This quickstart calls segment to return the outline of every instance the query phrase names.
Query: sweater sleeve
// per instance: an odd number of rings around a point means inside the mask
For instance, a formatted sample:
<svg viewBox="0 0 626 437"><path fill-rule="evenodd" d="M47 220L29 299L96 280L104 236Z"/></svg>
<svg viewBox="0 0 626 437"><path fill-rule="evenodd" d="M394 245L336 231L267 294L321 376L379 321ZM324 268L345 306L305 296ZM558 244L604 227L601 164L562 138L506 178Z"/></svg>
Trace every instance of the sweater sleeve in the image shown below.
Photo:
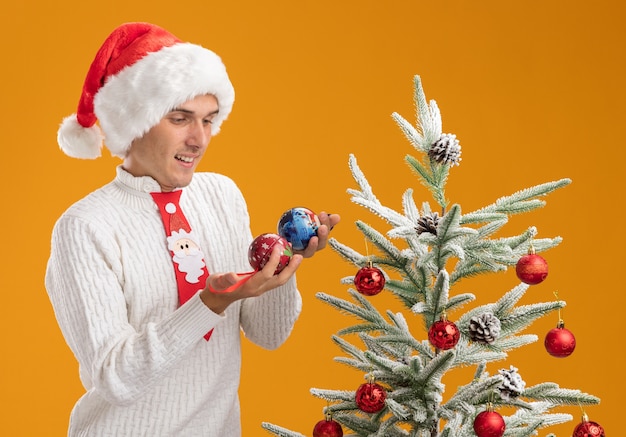
<svg viewBox="0 0 626 437"><path fill-rule="evenodd" d="M51 254L46 271L46 286L57 320L67 342L80 364L83 383L87 389L95 387L99 394L111 403L125 405L137 400L186 355L202 338L205 333L219 323L221 317L210 311L201 301L197 295L162 320L148 323L139 332L128 323L127 308L123 290L124 272L122 268L120 250L108 233L82 217L64 215L56 224L53 232Z"/></svg>
<svg viewBox="0 0 626 437"><path fill-rule="evenodd" d="M241 323L244 335L256 344L267 349L275 349L284 343L289 336L300 313L302 304L301 297L296 285L295 277L292 277L286 284L270 291L259 297L246 299L242 306Z"/></svg>

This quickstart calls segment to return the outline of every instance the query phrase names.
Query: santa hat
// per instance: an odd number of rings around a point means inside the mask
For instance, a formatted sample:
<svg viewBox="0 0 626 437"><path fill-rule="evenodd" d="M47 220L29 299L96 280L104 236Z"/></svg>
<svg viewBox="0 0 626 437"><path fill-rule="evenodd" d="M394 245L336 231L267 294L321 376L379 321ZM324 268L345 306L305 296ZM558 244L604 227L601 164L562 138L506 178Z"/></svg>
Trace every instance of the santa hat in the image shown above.
<svg viewBox="0 0 626 437"><path fill-rule="evenodd" d="M173 108L199 95L212 94L217 98L219 112L212 122L212 135L218 134L221 123L228 117L234 102L234 90L220 57L213 52L198 45L183 42L167 31L150 23L126 23L115 29L101 46L87 74L76 113L64 119L58 131L57 139L62 150L71 157L90 159L99 158L103 141L113 156L124 157L133 140L142 136L162 119Z"/></svg>

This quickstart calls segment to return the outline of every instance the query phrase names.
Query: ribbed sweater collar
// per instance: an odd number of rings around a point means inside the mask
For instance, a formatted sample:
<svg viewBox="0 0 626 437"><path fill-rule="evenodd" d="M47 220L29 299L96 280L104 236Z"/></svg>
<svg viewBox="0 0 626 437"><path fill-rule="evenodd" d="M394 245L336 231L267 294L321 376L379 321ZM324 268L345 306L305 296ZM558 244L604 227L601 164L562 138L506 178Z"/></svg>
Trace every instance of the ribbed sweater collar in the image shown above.
<svg viewBox="0 0 626 437"><path fill-rule="evenodd" d="M154 207L154 203L150 193L153 192L161 192L161 188L156 180L149 176L135 177L122 168L121 164L116 169L116 177L112 183L118 190L123 202L130 206L139 207Z"/></svg>

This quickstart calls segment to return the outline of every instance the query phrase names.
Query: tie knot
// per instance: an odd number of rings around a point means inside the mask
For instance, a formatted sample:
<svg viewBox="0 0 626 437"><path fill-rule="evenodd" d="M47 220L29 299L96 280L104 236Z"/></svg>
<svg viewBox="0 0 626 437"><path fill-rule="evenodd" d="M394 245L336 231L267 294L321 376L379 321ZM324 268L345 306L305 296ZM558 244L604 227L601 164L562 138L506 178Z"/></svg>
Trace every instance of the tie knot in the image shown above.
<svg viewBox="0 0 626 437"><path fill-rule="evenodd" d="M179 231L182 229L190 233L191 229L179 205L179 201L183 190L176 190L178 191L166 192L158 192L150 193L153 199L158 207L161 214L167 235L171 235L175 231Z"/></svg>

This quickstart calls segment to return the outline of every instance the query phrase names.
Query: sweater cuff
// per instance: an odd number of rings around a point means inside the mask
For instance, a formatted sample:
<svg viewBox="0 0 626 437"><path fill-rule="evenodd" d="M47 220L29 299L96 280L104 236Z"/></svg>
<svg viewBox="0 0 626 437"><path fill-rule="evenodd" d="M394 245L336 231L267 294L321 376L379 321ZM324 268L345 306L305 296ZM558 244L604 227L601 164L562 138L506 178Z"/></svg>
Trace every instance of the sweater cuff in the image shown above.
<svg viewBox="0 0 626 437"><path fill-rule="evenodd" d="M223 320L226 316L216 314L205 305L201 299L198 292L178 309L175 317L177 320L172 322L177 323L179 335L183 338L199 338L205 335Z"/></svg>

